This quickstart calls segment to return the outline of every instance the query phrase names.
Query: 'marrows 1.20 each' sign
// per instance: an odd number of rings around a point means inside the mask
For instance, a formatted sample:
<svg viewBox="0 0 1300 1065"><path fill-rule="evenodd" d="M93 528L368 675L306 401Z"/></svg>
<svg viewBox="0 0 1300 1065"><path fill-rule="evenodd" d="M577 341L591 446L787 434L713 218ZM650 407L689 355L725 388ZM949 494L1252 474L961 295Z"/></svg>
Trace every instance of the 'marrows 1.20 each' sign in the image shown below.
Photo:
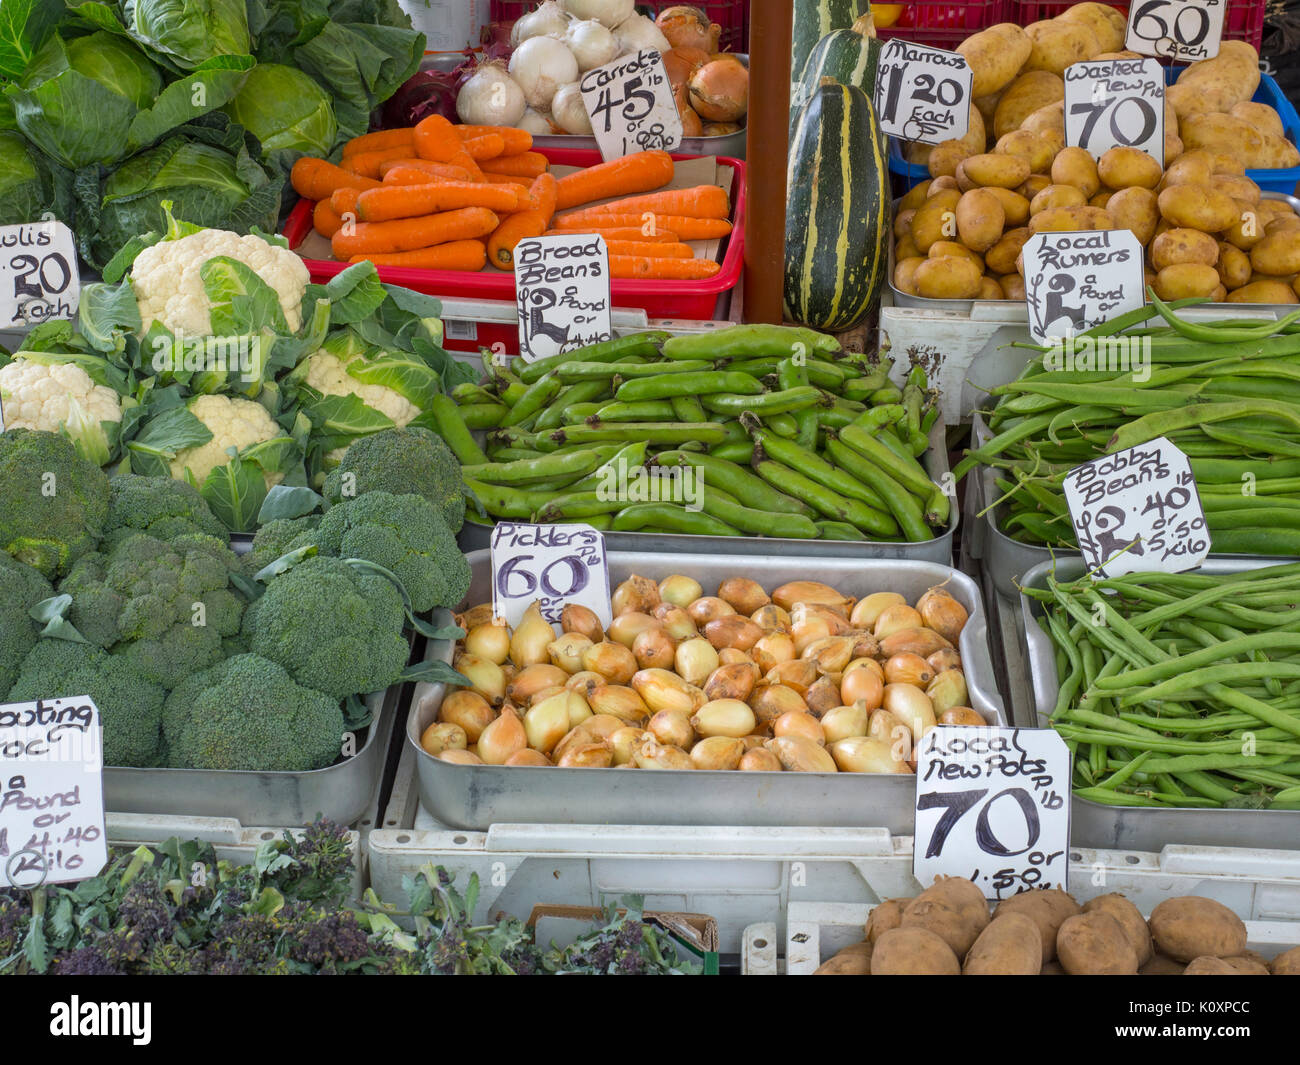
<svg viewBox="0 0 1300 1065"><path fill-rule="evenodd" d="M889 135L920 143L933 144L963 137L968 130L973 74L965 57L960 54L893 38L884 45L879 60L873 100L881 127Z"/></svg>

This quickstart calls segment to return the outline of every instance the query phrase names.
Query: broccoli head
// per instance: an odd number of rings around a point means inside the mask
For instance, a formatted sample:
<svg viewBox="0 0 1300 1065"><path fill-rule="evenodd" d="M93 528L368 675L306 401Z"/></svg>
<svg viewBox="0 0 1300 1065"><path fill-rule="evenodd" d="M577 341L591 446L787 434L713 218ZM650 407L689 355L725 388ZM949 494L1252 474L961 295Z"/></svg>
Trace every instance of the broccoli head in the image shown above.
<svg viewBox="0 0 1300 1065"><path fill-rule="evenodd" d="M167 543L141 533L124 538L108 554L97 552L80 559L58 588L73 597L68 619L88 641L126 657L148 680L171 689L190 673L215 664L223 657L222 640L239 634L245 600L229 586L230 573L239 571L239 561L222 540L202 535L182 535Z"/></svg>
<svg viewBox="0 0 1300 1065"><path fill-rule="evenodd" d="M323 768L338 759L345 725L339 700L296 682L283 667L257 654L242 654L187 678L168 696L163 713L163 728L171 765L182 768L300 772Z"/></svg>
<svg viewBox="0 0 1300 1065"><path fill-rule="evenodd" d="M224 525L212 512L197 490L186 482L163 476L150 477L133 474L122 474L109 479L110 501L108 518L102 551L108 551L119 542L135 533L145 533L159 540L169 541L183 535L203 534L227 541L228 533Z"/></svg>
<svg viewBox="0 0 1300 1065"><path fill-rule="evenodd" d="M78 559L94 550L105 529L109 507L109 482L103 471L80 456L71 442L61 434L13 428L0 436L0 548L37 570L50 581L64 575Z"/></svg>
<svg viewBox="0 0 1300 1065"><path fill-rule="evenodd" d="M270 579L265 593L248 607L243 621L251 652L279 663L301 684L326 693L334 699L380 691L398 680L409 655L409 644L403 634L405 613L401 595L391 581L381 575L365 572L336 557L315 556Z"/></svg>
<svg viewBox="0 0 1300 1065"><path fill-rule="evenodd" d="M254 536L250 552L241 558L245 574L251 577L282 555L315 541L313 533L320 521L320 514L311 514L302 517L275 519L261 526Z"/></svg>
<svg viewBox="0 0 1300 1065"><path fill-rule="evenodd" d="M394 495L384 491L371 491L330 508L314 535L321 552L343 558L362 558L391 570L404 585L416 613L425 613L437 607L457 606L468 592L471 576L469 565L457 545L455 534L448 528L438 509L421 495Z"/></svg>
<svg viewBox="0 0 1300 1065"><path fill-rule="evenodd" d="M16 679L20 662L39 638L40 628L30 617L28 612L33 605L53 595L53 589L40 573L4 552L0 552L0 694L6 692Z"/></svg>
<svg viewBox="0 0 1300 1065"><path fill-rule="evenodd" d="M323 493L326 499L335 504L372 491L421 495L437 506L451 531L456 534L463 525L465 510L465 487L458 459L439 436L424 428L409 426L379 432L356 440L349 446L340 463L325 479Z"/></svg>
<svg viewBox="0 0 1300 1065"><path fill-rule="evenodd" d="M157 754L165 690L142 676L125 657L109 654L93 646L49 637L38 641L22 661L17 679L4 701L19 702L88 695L99 709L102 723L104 764L108 766L135 767L154 765Z"/></svg>

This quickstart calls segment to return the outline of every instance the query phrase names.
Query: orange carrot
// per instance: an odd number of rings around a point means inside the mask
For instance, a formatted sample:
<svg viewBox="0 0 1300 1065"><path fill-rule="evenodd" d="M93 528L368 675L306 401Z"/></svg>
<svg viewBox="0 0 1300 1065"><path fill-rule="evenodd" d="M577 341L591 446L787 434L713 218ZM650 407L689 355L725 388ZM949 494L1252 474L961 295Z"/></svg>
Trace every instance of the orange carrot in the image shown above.
<svg viewBox="0 0 1300 1065"><path fill-rule="evenodd" d="M458 181L474 180L469 171L461 167L435 163L416 158L404 158L393 160L388 160L380 164L380 173L384 182L390 182L389 175L398 170L403 171L403 177L394 180L408 184L425 183L435 178ZM413 175L411 171L417 171L420 175ZM419 181L410 179L419 176Z"/></svg>
<svg viewBox="0 0 1300 1065"><path fill-rule="evenodd" d="M410 218L467 207L484 207L497 212L518 211L520 195L513 187L495 186L471 182L439 182L419 185L394 184L366 191L357 201L357 217L363 221L384 221L401 218Z"/></svg>
<svg viewBox="0 0 1300 1065"><path fill-rule="evenodd" d="M703 185L690 188L669 190L616 200L584 209L580 214L593 217L612 214L639 214L650 212L658 214L702 218L728 218L730 214L729 198L721 187L714 185Z"/></svg>
<svg viewBox="0 0 1300 1065"><path fill-rule="evenodd" d="M349 262L353 263L368 260L378 265L441 270L480 271L486 263L486 250L482 240L465 239L404 252L386 253L372 253L351 256Z"/></svg>
<svg viewBox="0 0 1300 1065"><path fill-rule="evenodd" d="M510 175L502 175L484 171L482 176L486 182L493 184L517 185L527 189L531 184L531 180L525 177Z"/></svg>
<svg viewBox="0 0 1300 1065"><path fill-rule="evenodd" d="M480 162L491 160L503 155L505 148L505 140L499 135L494 133L462 141L463 147L470 157Z"/></svg>
<svg viewBox="0 0 1300 1065"><path fill-rule="evenodd" d="M379 182L343 169L323 159L303 156L294 163L291 173L292 188L303 198L317 201L327 199L336 188L349 187L360 189L377 187Z"/></svg>
<svg viewBox="0 0 1300 1065"><path fill-rule="evenodd" d="M529 151L532 147L532 136L528 131L512 127L506 127L475 125L454 125L454 130L464 141L487 135L499 135L505 143L503 155L514 155Z"/></svg>
<svg viewBox="0 0 1300 1065"><path fill-rule="evenodd" d="M412 251L454 241L482 237L492 232L500 222L498 216L486 208L470 207L418 217L378 222L359 222L348 232L341 230L332 239L333 256L342 261L356 255Z"/></svg>
<svg viewBox="0 0 1300 1065"><path fill-rule="evenodd" d="M336 190L330 197L331 209L345 221L348 215L354 223L357 219L357 206L360 190L353 189L344 187Z"/></svg>
<svg viewBox="0 0 1300 1065"><path fill-rule="evenodd" d="M316 203L313 209L313 228L323 237L330 238L343 226L343 220L339 214L332 209L330 199L322 199Z"/></svg>
<svg viewBox="0 0 1300 1065"><path fill-rule="evenodd" d="M430 161L464 167L474 178L481 178L481 171L478 165L465 149L463 143L448 120L440 115L430 115L414 126L414 143L417 156Z"/></svg>
<svg viewBox="0 0 1300 1065"><path fill-rule="evenodd" d="M411 149L409 145L357 153L340 160L343 168L372 179L378 179L380 175L379 167L384 161L409 157Z"/></svg>
<svg viewBox="0 0 1300 1065"><path fill-rule="evenodd" d="M633 154L566 175L559 180L557 209L567 209L599 199L648 192L662 187L672 180L674 171L672 158L665 151L654 150Z"/></svg>
<svg viewBox="0 0 1300 1065"><path fill-rule="evenodd" d="M538 175L530 187L529 195L536 205L530 209L517 211L501 222L488 241L488 257L493 265L505 270L514 269L513 251L521 240L542 235L547 229L555 207L556 192L558 181L548 172Z"/></svg>
<svg viewBox="0 0 1300 1065"><path fill-rule="evenodd" d="M681 216L655 215L651 211L642 215L601 215L598 223L589 218L572 219L568 216L558 217L553 224L556 229L583 232L594 224L602 228L616 228L633 227L646 231L645 236L651 236L664 229L674 233L682 241L719 238L731 233L732 225L728 220L690 218Z"/></svg>
<svg viewBox="0 0 1300 1065"><path fill-rule="evenodd" d="M631 241L618 241L606 240L609 256L632 256L646 258L671 258L688 259L694 257L694 250L684 243L662 243Z"/></svg>
<svg viewBox="0 0 1300 1065"><path fill-rule="evenodd" d="M345 158L361 153L403 146L413 149L413 131L409 128L398 128L364 134L353 138L344 144L341 155Z"/></svg>
<svg viewBox="0 0 1300 1065"><path fill-rule="evenodd" d="M690 280L705 279L716 275L722 268L717 261L705 259L656 258L610 255L610 277L618 279L657 279Z"/></svg>
<svg viewBox="0 0 1300 1065"><path fill-rule="evenodd" d="M542 235L549 236L583 234L602 235L608 242L612 240L657 243L676 243L679 239L676 234L666 230L657 230L653 235L644 233L641 228L603 228L595 226L585 227L574 229L550 229Z"/></svg>
<svg viewBox="0 0 1300 1065"><path fill-rule="evenodd" d="M484 161L482 168L485 173L491 173L529 178L533 178L549 169L549 160L541 153L530 151L510 156L505 156Z"/></svg>

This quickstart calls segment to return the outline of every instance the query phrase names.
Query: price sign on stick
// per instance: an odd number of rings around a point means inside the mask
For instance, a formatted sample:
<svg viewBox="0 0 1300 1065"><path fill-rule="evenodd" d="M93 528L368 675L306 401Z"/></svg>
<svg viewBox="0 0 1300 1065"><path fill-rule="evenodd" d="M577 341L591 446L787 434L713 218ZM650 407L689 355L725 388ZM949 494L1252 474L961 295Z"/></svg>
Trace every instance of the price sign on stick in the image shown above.
<svg viewBox="0 0 1300 1065"><path fill-rule="evenodd" d="M51 216L48 220L0 226L0 328L34 326L49 320L76 318L80 288L75 240L71 229Z"/></svg>
<svg viewBox="0 0 1300 1065"><path fill-rule="evenodd" d="M494 613L512 627L517 625L531 603L540 599L543 618L557 623L565 604L574 603L590 608L607 628L612 622L608 565L603 535L588 524L548 525L499 522L494 526L491 541Z"/></svg>
<svg viewBox="0 0 1300 1065"><path fill-rule="evenodd" d="M874 92L874 102L881 126L888 135L927 144L934 144L963 137L968 130L973 74L965 57L958 53L892 38L882 47Z"/></svg>
<svg viewBox="0 0 1300 1065"><path fill-rule="evenodd" d="M1033 888L1066 888L1069 862L1070 756L1062 738L1052 729L940 726L925 734L917 750L914 876L927 886L938 875L966 876L984 891L986 898L1001 899Z"/></svg>
<svg viewBox="0 0 1300 1065"><path fill-rule="evenodd" d="M580 77L579 88L602 156L607 162L633 153L655 149L672 151L679 147L683 136L683 128L661 53L655 49L646 49L591 70Z"/></svg>
<svg viewBox="0 0 1300 1065"><path fill-rule="evenodd" d="M1125 49L1182 62L1193 62L1214 57L1219 52L1227 0L1136 0L1130 7L1125 42Z"/></svg>
<svg viewBox="0 0 1300 1065"><path fill-rule="evenodd" d="M0 886L31 888L39 884L79 881L97 875L107 861L102 783L102 736L100 712L90 697L82 696L0 705Z"/></svg>
<svg viewBox="0 0 1300 1065"><path fill-rule="evenodd" d="M577 234L570 236L536 237L520 241L515 250L515 275L521 356L529 362L613 338L608 253L603 237Z"/></svg>
<svg viewBox="0 0 1300 1065"><path fill-rule="evenodd" d="M1034 234L1022 248L1029 332L1039 344L1054 345L1047 357L1063 359L1060 369L1076 369L1081 344L1093 351L1091 338L1077 339L1075 335L1144 304L1143 252L1135 234L1127 229L1075 232L1050 232ZM1125 338L1115 338L1111 346L1123 347Z"/></svg>
<svg viewBox="0 0 1300 1065"><path fill-rule="evenodd" d="M1065 69L1065 135L1067 145L1082 147L1097 159L1113 146L1134 147L1147 153L1163 166L1164 148L1164 71L1157 60L1148 58L1074 63Z"/></svg>
<svg viewBox="0 0 1300 1065"><path fill-rule="evenodd" d="M1210 539L1188 456L1162 436L1150 441L1081 465L1067 473L1063 489L1085 566L1109 578L1131 572L1179 572L1199 566L1209 553Z"/></svg>

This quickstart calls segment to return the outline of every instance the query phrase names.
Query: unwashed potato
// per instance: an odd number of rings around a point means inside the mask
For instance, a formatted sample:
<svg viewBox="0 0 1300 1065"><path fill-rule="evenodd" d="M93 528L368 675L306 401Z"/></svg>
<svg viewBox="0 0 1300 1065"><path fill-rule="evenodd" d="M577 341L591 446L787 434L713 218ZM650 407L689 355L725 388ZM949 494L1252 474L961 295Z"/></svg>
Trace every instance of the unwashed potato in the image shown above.
<svg viewBox="0 0 1300 1065"><path fill-rule="evenodd" d="M1203 956L1192 960L1183 971L1183 975L1242 975L1242 973L1224 959L1213 956Z"/></svg>
<svg viewBox="0 0 1300 1065"><path fill-rule="evenodd" d="M1199 113L1183 117L1180 121L1179 134L1185 146L1191 149L1201 148L1223 153L1244 169L1290 168L1300 164L1300 151L1284 137L1262 132L1246 121L1228 114L1214 113Z"/></svg>
<svg viewBox="0 0 1300 1065"><path fill-rule="evenodd" d="M1029 115L1047 105L1064 100L1064 81L1059 74L1040 69L1023 72L1004 91L997 105L994 120L994 134L997 138L1020 127Z"/></svg>
<svg viewBox="0 0 1300 1065"><path fill-rule="evenodd" d="M926 253L935 241L953 239L957 234L955 210L962 195L955 190L944 190L928 198L926 202L916 210L911 222L911 236L920 253Z"/></svg>
<svg viewBox="0 0 1300 1065"><path fill-rule="evenodd" d="M1011 227L1021 226L1027 221L1030 211L1029 201L1022 195L1016 191L995 186L990 186L985 190L996 196L1003 208L1006 226Z"/></svg>
<svg viewBox="0 0 1300 1065"><path fill-rule="evenodd" d="M869 915L864 931L865 940L873 944L887 931L901 926L903 912L911 898L888 899L874 907Z"/></svg>
<svg viewBox="0 0 1300 1065"><path fill-rule="evenodd" d="M1272 975L1300 975L1300 947L1295 947L1279 955L1272 960L1269 967Z"/></svg>
<svg viewBox="0 0 1300 1065"><path fill-rule="evenodd" d="M1026 71L1047 71L1061 76L1067 67L1074 63L1087 60L1105 50L1090 25L1085 21L1070 21L1057 18L1042 21L1029 25L1025 31L1032 44L1030 54L1024 65Z"/></svg>
<svg viewBox="0 0 1300 1065"><path fill-rule="evenodd" d="M860 942L846 947L824 962L811 975L869 975L871 971L872 943Z"/></svg>
<svg viewBox="0 0 1300 1065"><path fill-rule="evenodd" d="M1145 246L1150 243L1154 235L1159 217L1156 193L1149 189L1135 187L1118 190L1108 199L1105 209L1112 219L1116 229L1129 229L1136 235L1139 243Z"/></svg>
<svg viewBox="0 0 1300 1065"><path fill-rule="evenodd" d="M1246 121L1260 132L1279 137L1284 137L1284 127L1280 116L1276 110L1267 104L1247 100L1234 105L1229 112L1233 117Z"/></svg>
<svg viewBox="0 0 1300 1065"><path fill-rule="evenodd" d="M1054 960L1043 964L1039 971L1039 975L1068 975L1060 963Z"/></svg>
<svg viewBox="0 0 1300 1065"><path fill-rule="evenodd" d="M1097 163L1096 169L1102 183L1113 190L1136 186L1152 189L1159 183L1163 172L1160 163L1147 153L1135 148L1123 146L1115 146L1103 153Z"/></svg>
<svg viewBox="0 0 1300 1065"><path fill-rule="evenodd" d="M1070 184L1050 184L1036 194L1029 204L1029 213L1031 217L1051 208L1084 206L1089 202L1082 189Z"/></svg>
<svg viewBox="0 0 1300 1065"><path fill-rule="evenodd" d="M1260 83L1259 57L1254 48L1244 41L1222 41L1218 56L1189 65L1180 75L1176 83L1167 89L1166 96L1174 106L1180 119L1199 112L1228 112L1240 102L1250 101Z"/></svg>
<svg viewBox="0 0 1300 1065"><path fill-rule="evenodd" d="M1220 285L1219 276L1214 267L1199 263L1177 263L1158 270L1154 287L1158 296L1166 301L1198 297L1211 297Z"/></svg>
<svg viewBox="0 0 1300 1065"><path fill-rule="evenodd" d="M1042 965L1041 933L1037 924L1028 916L1012 912L993 919L980 934L965 957L962 971L964 975L1038 975Z"/></svg>
<svg viewBox="0 0 1300 1065"><path fill-rule="evenodd" d="M1250 261L1255 272L1280 276L1300 272L1300 219L1296 226L1289 226L1268 232L1266 236L1250 250Z"/></svg>
<svg viewBox="0 0 1300 1065"><path fill-rule="evenodd" d="M1102 53L1089 57L1095 60L1105 57L1112 58L1126 58L1124 54L1114 54L1123 48L1126 34L1127 22L1125 15L1115 8L1103 3L1085 2L1074 4L1056 17L1056 21L1072 21L1085 23L1092 29Z"/></svg>
<svg viewBox="0 0 1300 1065"><path fill-rule="evenodd" d="M973 74L971 93L976 98L995 93L1003 89L1014 80L1021 67L1029 57L1032 47L1031 41L1022 28L1014 23L999 23L966 38L955 50L965 56Z"/></svg>
<svg viewBox="0 0 1300 1065"><path fill-rule="evenodd" d="M1243 955L1222 959L1240 975L1270 975L1270 971L1267 965L1258 958L1247 955Z"/></svg>
<svg viewBox="0 0 1300 1065"><path fill-rule="evenodd" d="M1106 209L1090 206L1050 208L1031 217L1028 224L1032 233L1065 231L1106 230L1115 229L1114 221Z"/></svg>
<svg viewBox="0 0 1300 1065"><path fill-rule="evenodd" d="M1219 246L1214 237L1195 229L1175 228L1163 232L1150 243L1151 265L1158 271L1168 266L1181 263L1198 263L1213 267L1219 259Z"/></svg>
<svg viewBox="0 0 1300 1065"><path fill-rule="evenodd" d="M957 957L964 957L990 920L988 904L979 888L970 881L960 877L941 877L906 906L901 923L902 928L925 928L940 936Z"/></svg>
<svg viewBox="0 0 1300 1065"><path fill-rule="evenodd" d="M965 159L962 164L965 173L975 186L996 186L1008 189L1014 189L1025 181L1030 175L1031 171L1028 161L1021 157L1013 155L990 153L981 153ZM958 182L961 183L961 174L957 173Z"/></svg>
<svg viewBox="0 0 1300 1065"><path fill-rule="evenodd" d="M1229 291L1248 284L1251 271L1251 260L1245 252L1226 241L1218 242L1219 256L1215 265L1220 277L1221 282Z"/></svg>
<svg viewBox="0 0 1300 1065"><path fill-rule="evenodd" d="M1237 303L1286 304L1300 303L1296 293L1291 286L1279 281L1253 281L1227 293L1226 302Z"/></svg>
<svg viewBox="0 0 1300 1065"><path fill-rule="evenodd" d="M985 253L985 266L998 274L1014 274L1016 269L1016 261L1024 245L1031 235L1029 228L1022 226L1006 231L995 245Z"/></svg>
<svg viewBox="0 0 1300 1065"><path fill-rule="evenodd" d="M1012 896L999 902L994 912L995 919L1009 913L1019 913L1029 917L1038 925L1042 938L1042 959L1045 965L1057 957L1056 942L1058 931L1065 920L1082 912L1076 900L1066 892L1058 889L1035 889Z"/></svg>
<svg viewBox="0 0 1300 1065"><path fill-rule="evenodd" d="M1019 155L1029 163L1031 173L1044 171L1050 167L1056 148L1052 142L1036 133L1025 129L1016 129L999 138L994 149L995 154Z"/></svg>
<svg viewBox="0 0 1300 1065"><path fill-rule="evenodd" d="M893 278L894 287L899 291L909 295L918 295L914 279L917 267L928 260L918 256L906 258L896 261Z"/></svg>
<svg viewBox="0 0 1300 1065"><path fill-rule="evenodd" d="M1183 974L1185 967L1184 963L1176 961L1158 953L1154 953L1151 957L1139 970L1139 975L1179 975Z"/></svg>
<svg viewBox="0 0 1300 1065"><path fill-rule="evenodd" d="M1006 221L1005 211L999 198L987 189L975 188L963 194L956 209L956 218L960 240L968 248L977 252L984 252L998 241L1002 234ZM965 165L969 168L971 160L967 160Z"/></svg>
<svg viewBox="0 0 1300 1065"><path fill-rule="evenodd" d="M956 955L941 937L924 927L899 927L883 933L874 945L871 957L871 975L960 975L961 969Z"/></svg>
<svg viewBox="0 0 1300 1065"><path fill-rule="evenodd" d="M1229 957L1241 954L1246 949L1247 932L1244 922L1223 904L1211 899L1195 896L1183 896L1163 901L1154 908L1148 921L1156 949L1173 959L1188 962L1205 955Z"/></svg>
<svg viewBox="0 0 1300 1065"><path fill-rule="evenodd" d="M944 256L939 258L927 259L918 265L912 276L917 294L922 297L936 299L973 299L978 295L983 270L968 259L954 256Z"/></svg>
<svg viewBox="0 0 1300 1065"><path fill-rule="evenodd" d="M1110 893L1093 898L1084 904L1083 913L1101 912L1109 914L1120 924L1134 949L1139 967L1145 965L1153 955L1151 936L1145 920L1136 906L1120 893Z"/></svg>
<svg viewBox="0 0 1300 1065"><path fill-rule="evenodd" d="M1051 169L1052 181L1057 184L1071 185L1081 190L1086 200L1097 192L1101 186L1097 163L1085 149L1078 147L1067 147L1059 153L1053 161Z"/></svg>
<svg viewBox="0 0 1300 1065"><path fill-rule="evenodd" d="M1217 233L1228 229L1238 220L1239 212L1236 203L1232 198L1209 185L1191 184L1181 184L1168 187L1158 195L1157 203L1161 216L1173 226L1200 230L1206 233Z"/></svg>
<svg viewBox="0 0 1300 1065"><path fill-rule="evenodd" d="M1057 953L1063 967L1070 975L1136 975L1138 968L1137 954L1122 925L1108 913L1095 910L1067 918L1058 931L1056 943Z"/></svg>

